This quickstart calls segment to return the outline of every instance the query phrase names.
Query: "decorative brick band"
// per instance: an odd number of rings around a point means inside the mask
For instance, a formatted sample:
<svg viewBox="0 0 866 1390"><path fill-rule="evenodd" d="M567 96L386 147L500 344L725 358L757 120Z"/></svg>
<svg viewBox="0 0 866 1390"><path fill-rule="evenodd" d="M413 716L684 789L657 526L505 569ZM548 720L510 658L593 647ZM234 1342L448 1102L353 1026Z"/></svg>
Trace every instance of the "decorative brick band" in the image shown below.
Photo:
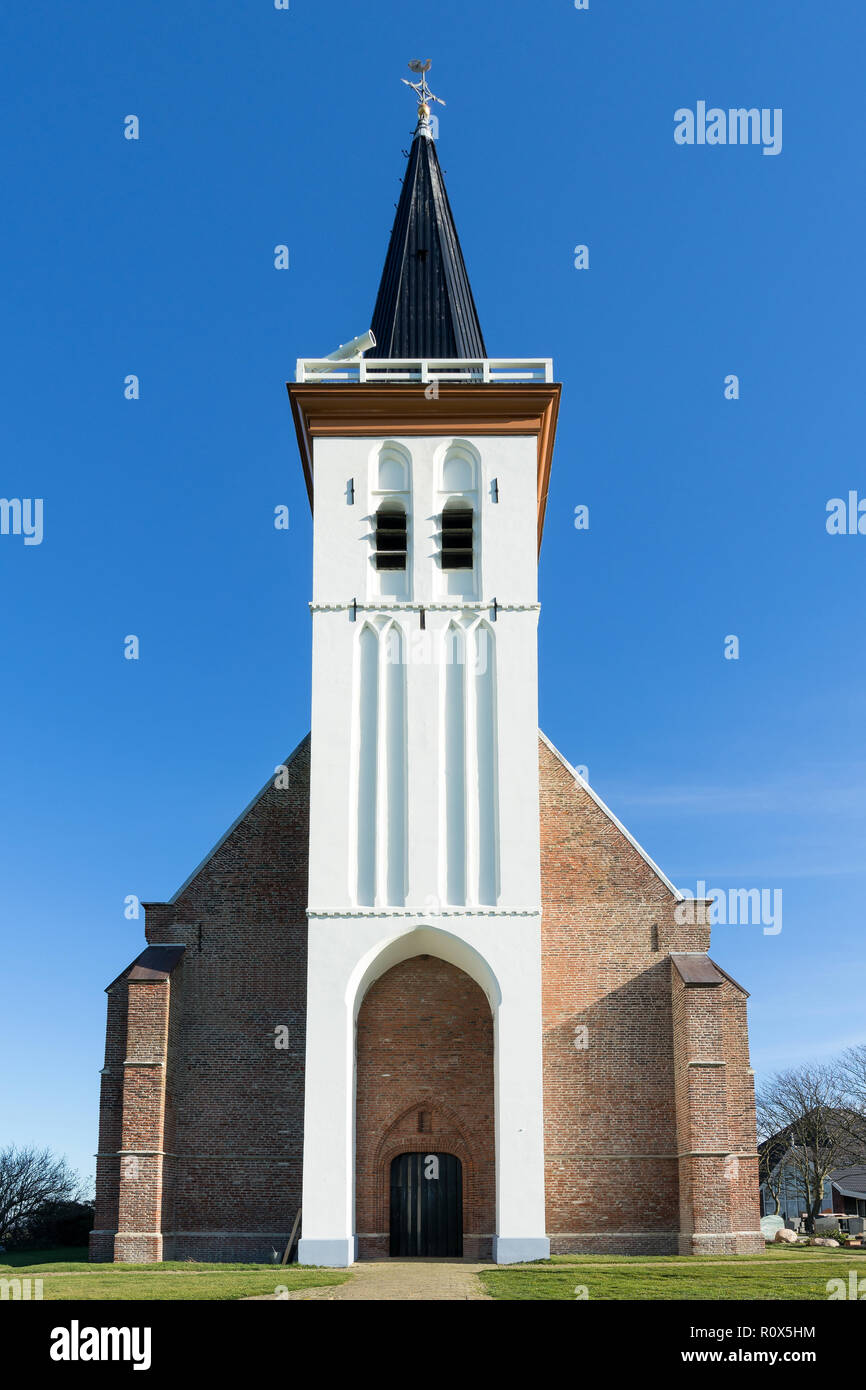
<svg viewBox="0 0 866 1390"><path fill-rule="evenodd" d="M284 1149L275 1153L253 1154L182 1154L159 1150L144 1150L126 1149L110 1152L99 1152L94 1155L98 1158L117 1158L125 1155L167 1157L181 1161L207 1161L246 1162L250 1161L283 1162L295 1161L302 1155L302 1148Z"/></svg>
<svg viewBox="0 0 866 1390"><path fill-rule="evenodd" d="M585 1161L645 1161L649 1160L674 1161L690 1156L713 1157L735 1157L743 1159L757 1159L757 1153L737 1153L731 1150L723 1149L719 1150L693 1150L670 1154L602 1154L547 1152L545 1158Z"/></svg>
<svg viewBox="0 0 866 1390"><path fill-rule="evenodd" d="M678 1154L596 1154L546 1151L545 1155L547 1159L586 1161L642 1161L651 1160L674 1161L683 1156Z"/></svg>
<svg viewBox="0 0 866 1390"><path fill-rule="evenodd" d="M732 1150L718 1149L716 1150L695 1150L684 1153L679 1157L687 1157L691 1156L700 1157L734 1157L745 1160L757 1160L758 1156L757 1153L741 1152L737 1152Z"/></svg>
<svg viewBox="0 0 866 1390"><path fill-rule="evenodd" d="M664 1236L677 1238L681 1233L677 1231L652 1230L641 1231L610 1231L550 1232L551 1236L561 1239L582 1239L594 1237L621 1239L650 1236ZM724 1237L757 1236L763 1237L761 1231L733 1231L726 1230L706 1233L689 1233L691 1239L716 1239Z"/></svg>
<svg viewBox="0 0 866 1390"><path fill-rule="evenodd" d="M695 1232L689 1233L691 1239L717 1239L721 1237L749 1237L758 1236L763 1242L765 1238L759 1228L758 1230L743 1230L731 1231L727 1230L710 1232Z"/></svg>
<svg viewBox="0 0 866 1390"><path fill-rule="evenodd" d="M285 1240L288 1231L284 1229L279 1231L251 1231L217 1230L208 1231L196 1230L173 1230L160 1233L166 1238L170 1237L235 1238L241 1238L260 1239L265 1237Z"/></svg>

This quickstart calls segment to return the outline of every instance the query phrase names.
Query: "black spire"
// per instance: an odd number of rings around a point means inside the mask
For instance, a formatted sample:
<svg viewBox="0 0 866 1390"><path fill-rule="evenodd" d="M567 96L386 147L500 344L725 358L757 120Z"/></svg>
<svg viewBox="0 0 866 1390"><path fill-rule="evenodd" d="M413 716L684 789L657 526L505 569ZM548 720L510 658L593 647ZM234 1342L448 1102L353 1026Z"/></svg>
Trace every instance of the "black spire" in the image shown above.
<svg viewBox="0 0 866 1390"><path fill-rule="evenodd" d="M421 108L418 128L413 142L372 321L376 347L365 354L369 358L486 358L486 349L429 122Z"/></svg>

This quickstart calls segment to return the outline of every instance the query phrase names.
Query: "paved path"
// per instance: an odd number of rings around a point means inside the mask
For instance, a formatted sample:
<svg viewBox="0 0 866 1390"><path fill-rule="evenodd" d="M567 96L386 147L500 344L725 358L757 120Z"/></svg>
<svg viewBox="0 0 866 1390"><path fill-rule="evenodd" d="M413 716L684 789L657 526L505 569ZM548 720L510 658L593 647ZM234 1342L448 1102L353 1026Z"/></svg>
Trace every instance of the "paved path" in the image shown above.
<svg viewBox="0 0 866 1390"><path fill-rule="evenodd" d="M395 1301L490 1300L478 1275L479 1271L494 1266L482 1263L471 1263L455 1260L405 1260L389 1259L380 1261L365 1261L351 1266L351 1279L342 1285L315 1289L298 1290L289 1294L289 1300L368 1301Z"/></svg>

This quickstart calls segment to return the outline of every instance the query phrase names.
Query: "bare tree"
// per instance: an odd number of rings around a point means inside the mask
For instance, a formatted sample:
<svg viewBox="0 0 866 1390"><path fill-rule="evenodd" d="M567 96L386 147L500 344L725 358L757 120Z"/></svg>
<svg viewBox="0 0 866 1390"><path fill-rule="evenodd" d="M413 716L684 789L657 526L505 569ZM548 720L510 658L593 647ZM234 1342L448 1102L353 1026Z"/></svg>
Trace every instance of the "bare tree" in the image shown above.
<svg viewBox="0 0 866 1390"><path fill-rule="evenodd" d="M81 1186L77 1173L71 1170L65 1158L58 1158L48 1149L10 1145L0 1150L0 1243L7 1243L23 1232L29 1219L46 1203L78 1200Z"/></svg>
<svg viewBox="0 0 866 1390"><path fill-rule="evenodd" d="M849 1048L843 1053L841 1061L844 1083L848 1092L849 1105L860 1117L865 1131L866 1129L866 1043Z"/></svg>
<svg viewBox="0 0 866 1390"><path fill-rule="evenodd" d="M781 1207L780 1196L785 1179L784 1165L779 1162L779 1150L767 1135L767 1141L759 1149L759 1181L765 1186L773 1201L774 1207L773 1214L778 1215Z"/></svg>
<svg viewBox="0 0 866 1390"><path fill-rule="evenodd" d="M793 1173L804 1202L807 1230L812 1232L823 1201L825 1182L829 1174L836 1168L864 1161L866 1157L862 1120L850 1106L850 1087L841 1062L823 1065L804 1066L777 1074L756 1096L759 1129L767 1148L774 1153L773 1172L779 1167Z"/></svg>

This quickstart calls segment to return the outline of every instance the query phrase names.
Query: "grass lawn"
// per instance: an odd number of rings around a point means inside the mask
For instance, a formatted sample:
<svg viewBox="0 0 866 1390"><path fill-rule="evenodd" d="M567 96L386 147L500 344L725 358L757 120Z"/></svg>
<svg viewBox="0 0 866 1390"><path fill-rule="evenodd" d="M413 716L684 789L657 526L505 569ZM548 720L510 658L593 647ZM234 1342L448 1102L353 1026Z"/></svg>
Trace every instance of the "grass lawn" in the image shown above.
<svg viewBox="0 0 866 1390"><path fill-rule="evenodd" d="M270 1264L211 1264L188 1262L140 1264L89 1264L83 1250L52 1250L45 1251L7 1252L0 1257L0 1278L42 1278L44 1301L86 1300L91 1301L162 1300L229 1300L273 1293L279 1285L291 1291L344 1283L349 1276L346 1272L296 1265L283 1267Z"/></svg>
<svg viewBox="0 0 866 1390"><path fill-rule="evenodd" d="M761 1255L713 1257L556 1256L544 1264L481 1272L480 1278L492 1298L505 1301L528 1301L547 1300L573 1301L588 1295L589 1300L682 1301L798 1300L827 1301L826 1283L830 1278L846 1278L850 1267L866 1275L866 1266L860 1266L859 1252L818 1248L793 1250L780 1247Z"/></svg>

